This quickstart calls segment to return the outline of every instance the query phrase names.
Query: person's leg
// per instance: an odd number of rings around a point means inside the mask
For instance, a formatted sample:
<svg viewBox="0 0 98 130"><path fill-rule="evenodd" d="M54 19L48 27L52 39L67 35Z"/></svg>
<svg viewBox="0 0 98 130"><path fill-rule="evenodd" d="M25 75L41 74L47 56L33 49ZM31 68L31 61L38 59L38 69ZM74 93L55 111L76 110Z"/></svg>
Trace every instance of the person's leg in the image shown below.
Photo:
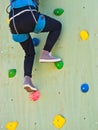
<svg viewBox="0 0 98 130"><path fill-rule="evenodd" d="M45 16L46 20L46 25L43 31L41 32L49 32L48 37L47 35L47 39L45 45L43 49L49 51L50 52L51 51L59 36L61 32L61 30L62 24L58 21L48 16Z"/></svg>
<svg viewBox="0 0 98 130"><path fill-rule="evenodd" d="M29 34L29 38L25 41L20 43L20 44L23 49L25 53L24 62L24 89L25 89L29 92L36 91L37 90L33 84L31 80L32 74L33 63L34 63L35 52L33 44L33 42L30 35Z"/></svg>
<svg viewBox="0 0 98 130"><path fill-rule="evenodd" d="M30 35L28 34L31 32L33 32L35 24L36 24L34 18L33 19L32 15L30 11L25 12L20 15L19 15L13 19L13 11L11 11L9 17L12 18L9 25L12 35L13 39L15 42L19 42L25 53L24 62L24 88L29 92L35 91L37 90L33 84L32 83L31 76L32 78L32 71L34 60L35 52L32 39ZM14 15L21 12L23 10L28 9L28 7L24 7L22 8L14 9ZM37 20L38 14L35 10L36 18Z"/></svg>
<svg viewBox="0 0 98 130"><path fill-rule="evenodd" d="M57 58L50 55L50 51L51 51L59 36L61 32L61 30L62 24L58 21L50 17L45 15L46 21L46 25L43 31L41 32L49 32L48 36L47 37L46 42L41 55L40 58L40 60L38 61L43 62L56 62L61 60L61 58Z"/></svg>

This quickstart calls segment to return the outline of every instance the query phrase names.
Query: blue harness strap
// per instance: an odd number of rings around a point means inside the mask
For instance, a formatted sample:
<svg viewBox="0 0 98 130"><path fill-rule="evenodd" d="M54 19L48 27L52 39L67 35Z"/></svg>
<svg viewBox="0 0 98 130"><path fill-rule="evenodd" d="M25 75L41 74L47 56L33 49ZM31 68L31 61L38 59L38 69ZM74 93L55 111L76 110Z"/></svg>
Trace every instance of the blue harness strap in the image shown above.
<svg viewBox="0 0 98 130"><path fill-rule="evenodd" d="M22 42L26 41L29 37L29 34L12 34L12 39L16 42Z"/></svg>
<svg viewBox="0 0 98 130"><path fill-rule="evenodd" d="M44 29L46 22L45 16L41 14L39 17L34 29L35 34L36 33L39 33Z"/></svg>

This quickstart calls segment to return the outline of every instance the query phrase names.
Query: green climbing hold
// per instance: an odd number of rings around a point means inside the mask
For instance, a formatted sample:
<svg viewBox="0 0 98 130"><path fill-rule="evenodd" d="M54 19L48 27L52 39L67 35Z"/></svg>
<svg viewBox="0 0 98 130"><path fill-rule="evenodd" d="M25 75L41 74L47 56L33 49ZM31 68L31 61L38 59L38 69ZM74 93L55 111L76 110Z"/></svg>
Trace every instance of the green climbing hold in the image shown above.
<svg viewBox="0 0 98 130"><path fill-rule="evenodd" d="M64 65L63 61L58 61L60 62L56 62L54 63L57 69L62 69Z"/></svg>
<svg viewBox="0 0 98 130"><path fill-rule="evenodd" d="M58 16L62 15L64 11L62 8L57 8L54 10L54 14Z"/></svg>
<svg viewBox="0 0 98 130"><path fill-rule="evenodd" d="M16 74L16 69L11 69L9 70L8 71L8 76L9 78L13 78Z"/></svg>

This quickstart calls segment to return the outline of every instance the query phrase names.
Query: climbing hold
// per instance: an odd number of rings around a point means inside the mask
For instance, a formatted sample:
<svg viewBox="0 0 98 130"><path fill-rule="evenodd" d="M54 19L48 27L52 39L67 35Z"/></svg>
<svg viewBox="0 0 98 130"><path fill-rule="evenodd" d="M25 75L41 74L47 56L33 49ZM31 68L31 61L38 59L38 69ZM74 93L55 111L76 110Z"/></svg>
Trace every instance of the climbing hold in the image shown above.
<svg viewBox="0 0 98 130"><path fill-rule="evenodd" d="M80 33L80 38L83 40L87 40L89 36L88 32L86 30L82 30Z"/></svg>
<svg viewBox="0 0 98 130"><path fill-rule="evenodd" d="M8 71L8 76L9 78L13 78L16 74L16 69L11 69L9 70Z"/></svg>
<svg viewBox="0 0 98 130"><path fill-rule="evenodd" d="M64 65L63 61L58 61L60 62L56 62L54 63L57 68L58 69L62 69Z"/></svg>
<svg viewBox="0 0 98 130"><path fill-rule="evenodd" d="M53 121L53 125L57 128L59 128L63 127L63 126L66 122L66 120L63 116L59 115L56 115Z"/></svg>
<svg viewBox="0 0 98 130"><path fill-rule="evenodd" d="M10 19L8 17L6 20L8 24L10 23Z"/></svg>
<svg viewBox="0 0 98 130"><path fill-rule="evenodd" d="M18 122L17 121L15 122L8 122L6 125L6 129L9 130L16 130L17 125L18 127Z"/></svg>
<svg viewBox="0 0 98 130"><path fill-rule="evenodd" d="M81 91L85 93L89 90L89 85L85 83L86 84L82 84L81 87Z"/></svg>
<svg viewBox="0 0 98 130"><path fill-rule="evenodd" d="M62 15L64 11L62 8L57 8L55 9L54 10L54 14L58 16Z"/></svg>
<svg viewBox="0 0 98 130"><path fill-rule="evenodd" d="M33 43L34 46L38 46L40 42L41 41L37 38L34 38L32 39Z"/></svg>
<svg viewBox="0 0 98 130"><path fill-rule="evenodd" d="M34 101L37 101L40 97L40 92L38 90L34 92L29 95L29 98Z"/></svg>

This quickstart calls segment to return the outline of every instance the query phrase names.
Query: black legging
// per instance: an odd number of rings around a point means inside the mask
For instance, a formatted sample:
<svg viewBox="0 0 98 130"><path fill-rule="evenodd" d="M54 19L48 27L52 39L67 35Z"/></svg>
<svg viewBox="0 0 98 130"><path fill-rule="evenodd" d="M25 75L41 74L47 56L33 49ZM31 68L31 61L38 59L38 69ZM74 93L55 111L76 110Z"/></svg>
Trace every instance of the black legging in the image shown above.
<svg viewBox="0 0 98 130"><path fill-rule="evenodd" d="M58 21L48 16L44 15L46 19L46 24L44 30L41 32L49 32L47 37L45 45L43 49L48 51L50 52L57 40L60 34L61 30L61 23ZM24 50L25 52L24 67L24 76L27 76L25 75L32 77L32 69L34 61L35 51L32 39L29 33L29 39L25 41L20 43L20 44ZM33 32L35 24L35 22L30 12L29 12L22 14L23 15L17 17L15 22L17 29L19 33L28 33ZM10 25L11 31L12 33L16 33L14 27L13 28L13 24L11 21ZM38 18L40 13L36 12L34 12L34 14L36 18L37 20ZM19 11L15 10L17 12L21 11L20 10L19 8ZM12 12L11 14L10 12L10 18L11 16Z"/></svg>

